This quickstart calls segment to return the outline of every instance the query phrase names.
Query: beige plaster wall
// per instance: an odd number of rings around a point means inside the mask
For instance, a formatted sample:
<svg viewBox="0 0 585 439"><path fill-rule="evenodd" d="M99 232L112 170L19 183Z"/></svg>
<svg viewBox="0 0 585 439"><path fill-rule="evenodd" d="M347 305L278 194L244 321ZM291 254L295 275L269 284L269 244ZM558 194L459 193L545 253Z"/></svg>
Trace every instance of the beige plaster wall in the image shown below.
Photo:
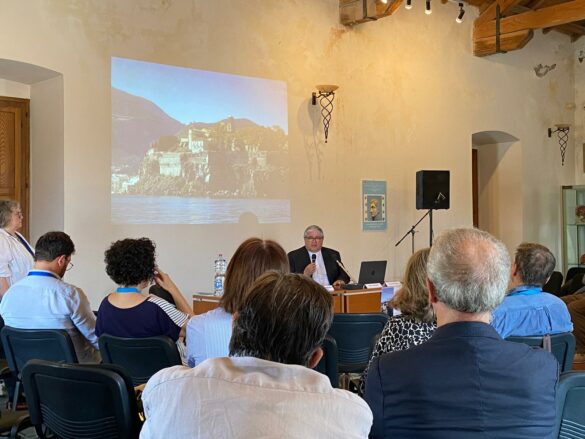
<svg viewBox="0 0 585 439"><path fill-rule="evenodd" d="M4 79L0 79L0 96L4 96L15 97L25 99L30 99L30 86L26 84L21 83Z"/></svg>
<svg viewBox="0 0 585 439"><path fill-rule="evenodd" d="M30 100L31 121L30 200L31 211L30 238L33 245L42 234L50 230L64 230L64 101L63 76L31 84ZM91 175L91 165L87 172Z"/></svg>
<svg viewBox="0 0 585 439"><path fill-rule="evenodd" d="M573 127L571 127L571 135L573 136L575 144L575 180L576 184L585 184L585 164L583 152L585 147L585 40L581 39L574 44L574 70L575 92L575 98L574 102L575 108L575 117Z"/></svg>
<svg viewBox="0 0 585 439"><path fill-rule="evenodd" d="M571 156L563 169L557 151L546 138L546 127L562 118L574 118L564 103L574 100L572 47L564 36L538 34L522 51L479 59L471 55L471 23L477 12L469 8L464 24L455 24L456 5L438 5L431 16L425 16L418 5L409 12L401 8L395 16L349 29L338 25L338 0L150 0L134 1L0 0L0 28L20 44L1 39L0 50L5 58L36 64L63 73L64 107L64 228L76 242L75 268L67 277L84 288L95 306L112 285L103 271L103 251L112 240L128 236L149 236L157 242L160 266L173 274L185 294L211 288L212 262L218 251L230 256L240 241L252 234L278 239L288 251L302 244L302 231L309 222L325 227L327 244L340 250L349 269L357 273L361 259L389 259L388 279L399 277L411 250L408 243L395 250L394 243L424 212L415 210L415 171L422 169L451 169L451 210L435 213L435 233L448 227L471 224L471 134L495 129L510 133L522 141L523 187L523 238L543 242L558 253L560 243L559 185L573 182L575 165ZM297 181L292 200L292 223L283 225L145 226L111 226L110 221L110 56L114 56L287 81L288 86L289 133L292 172ZM389 231L362 233L360 219L360 180L385 179L388 183ZM317 83L339 84L328 145L323 143L316 108L309 106L310 95ZM534 76L534 65L557 63L557 68L541 79ZM417 249L427 244L428 231L424 222L416 239Z"/></svg>
<svg viewBox="0 0 585 439"><path fill-rule="evenodd" d="M523 185L522 146L520 142L509 142L477 146L478 156L479 228L488 231L502 240L512 254L519 243L523 238Z"/></svg>

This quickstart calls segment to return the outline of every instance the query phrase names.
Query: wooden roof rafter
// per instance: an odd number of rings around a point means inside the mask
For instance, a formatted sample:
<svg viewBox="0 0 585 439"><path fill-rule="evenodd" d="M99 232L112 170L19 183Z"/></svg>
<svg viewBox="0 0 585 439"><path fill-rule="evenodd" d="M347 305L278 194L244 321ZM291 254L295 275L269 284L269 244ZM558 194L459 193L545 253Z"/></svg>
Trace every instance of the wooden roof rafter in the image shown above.
<svg viewBox="0 0 585 439"><path fill-rule="evenodd" d="M484 56L522 48L532 38L534 29L553 29L570 35L573 41L585 34L585 0L572 0L561 3L553 0L554 4L549 0L529 0L529 6L522 4L525 0L494 0L489 3L474 23L473 43L475 56ZM518 10L522 11L514 14ZM499 18L495 15L499 14Z"/></svg>

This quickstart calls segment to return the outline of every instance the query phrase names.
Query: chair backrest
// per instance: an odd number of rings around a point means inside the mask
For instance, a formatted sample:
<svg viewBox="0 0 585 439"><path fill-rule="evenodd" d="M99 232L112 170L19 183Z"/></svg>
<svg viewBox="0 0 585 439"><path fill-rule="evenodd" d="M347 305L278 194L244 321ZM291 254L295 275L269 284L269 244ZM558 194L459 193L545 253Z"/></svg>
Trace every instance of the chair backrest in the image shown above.
<svg viewBox="0 0 585 439"><path fill-rule="evenodd" d="M337 344L338 352L338 361L340 365L340 371L343 371L341 365L362 365L366 366L369 360L372 338L381 332L388 320L388 315L382 313L360 314L340 314L334 314L333 322L328 333L334 338Z"/></svg>
<svg viewBox="0 0 585 439"><path fill-rule="evenodd" d="M327 335L322 345L322 347L324 354L320 361L315 368L315 370L327 376L329 379L333 388L339 387L338 362L337 342L331 336Z"/></svg>
<svg viewBox="0 0 585 439"><path fill-rule="evenodd" d="M563 277L562 272L554 271L547 282L542 288L543 291L559 296L560 295L561 287L563 283Z"/></svg>
<svg viewBox="0 0 585 439"><path fill-rule="evenodd" d="M44 438L43 425L61 439L91 438L96 439L129 439L138 438L140 427L136 399L131 381L119 366L98 364L62 364L40 360L31 360L25 366L22 373L31 422L35 427L40 438Z"/></svg>
<svg viewBox="0 0 585 439"><path fill-rule="evenodd" d="M557 389L556 400L556 433L555 438L564 439L579 439L585 438L585 410L582 409L585 405L585 371L572 371L561 374Z"/></svg>
<svg viewBox="0 0 585 439"><path fill-rule="evenodd" d="M575 345L576 343L574 335L568 332L566 333L555 334L550 336L551 348L551 352L555 357L559 363L561 372L571 371L575 352ZM540 336L520 337L512 336L505 339L513 342L524 343L531 346L538 347L543 347L544 336Z"/></svg>
<svg viewBox="0 0 585 439"><path fill-rule="evenodd" d="M567 270L567 272L565 276L565 283L568 283L572 278L578 274L585 274L585 267L572 267Z"/></svg>
<svg viewBox="0 0 585 439"><path fill-rule="evenodd" d="M18 329L6 326L0 331L0 338L1 338L9 368L16 374L20 373L27 361L34 359L71 363L77 363L78 361L72 341L68 334L65 330L53 329Z"/></svg>
<svg viewBox="0 0 585 439"><path fill-rule="evenodd" d="M179 352L175 343L168 336L160 336L145 338L121 338L105 334L99 337L100 352L104 363L109 363L121 366L131 378L135 386L146 383L150 377L163 368L182 364Z"/></svg>

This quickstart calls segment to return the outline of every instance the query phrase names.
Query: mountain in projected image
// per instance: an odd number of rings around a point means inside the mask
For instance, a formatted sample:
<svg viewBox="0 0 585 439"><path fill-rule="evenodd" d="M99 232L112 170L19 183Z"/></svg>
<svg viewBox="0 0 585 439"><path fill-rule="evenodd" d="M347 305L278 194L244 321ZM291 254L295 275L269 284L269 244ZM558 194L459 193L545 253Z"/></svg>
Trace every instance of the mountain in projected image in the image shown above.
<svg viewBox="0 0 585 439"><path fill-rule="evenodd" d="M267 198L276 199L288 197L288 142L286 133L279 126L263 127L247 119L226 118L214 123L195 122L185 125L179 123L150 101L118 91L115 103L121 107L113 107L113 144L112 193L120 195L178 196L220 198Z"/></svg>
<svg viewBox="0 0 585 439"><path fill-rule="evenodd" d="M172 135L178 133L184 125L166 114L159 106L147 99L133 95L113 87L111 92L112 112L112 173L121 174L137 174L143 159L152 142L165 135Z"/></svg>

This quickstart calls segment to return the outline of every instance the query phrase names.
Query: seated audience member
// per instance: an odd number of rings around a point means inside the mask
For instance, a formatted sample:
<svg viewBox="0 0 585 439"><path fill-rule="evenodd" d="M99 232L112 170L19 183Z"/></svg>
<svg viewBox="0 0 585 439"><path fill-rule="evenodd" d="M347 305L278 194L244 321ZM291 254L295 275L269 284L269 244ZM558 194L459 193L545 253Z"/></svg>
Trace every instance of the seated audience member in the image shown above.
<svg viewBox="0 0 585 439"><path fill-rule="evenodd" d="M167 290L160 286L156 284L153 284L149 289L149 294L152 295L157 296L163 299L169 303L176 307L176 305L172 295Z"/></svg>
<svg viewBox="0 0 585 439"><path fill-rule="evenodd" d="M579 292L562 297L561 300L566 304L573 323L573 332L576 342L576 351L574 359L574 362L579 363L585 363L585 292Z"/></svg>
<svg viewBox="0 0 585 439"><path fill-rule="evenodd" d="M168 275L156 267L154 242L146 238L126 239L114 242L105 253L106 271L109 276L119 287L102 301L98 311L96 329L97 335L107 334L118 337L131 338L143 338L164 335L177 342L182 329L191 314L191 308L177 287ZM154 295L145 295L141 293L153 280L171 294L177 307ZM178 343L179 350L183 356L184 348Z"/></svg>
<svg viewBox="0 0 585 439"><path fill-rule="evenodd" d="M74 243L66 233L56 231L47 233L40 237L36 243L34 268L30 270L27 276L10 287L4 295L0 304L0 313L7 326L22 329L65 329L71 337L79 362L99 362L98 345L95 329L96 320L88 300L82 290L63 281L63 277L71 263L71 257L75 250Z"/></svg>
<svg viewBox="0 0 585 439"><path fill-rule="evenodd" d="M364 397L375 415L370 438L394 437L404 439L465 439L479 437L494 439L537 438L552 438L555 421L555 394L560 365L550 353L523 344L504 341L490 324L491 313L503 300L509 278L510 263L508 253L504 245L486 232L474 229L456 229L441 234L432 246L427 267L429 296L436 315L438 328L427 342L406 350L386 354L374 359L369 370Z"/></svg>
<svg viewBox="0 0 585 439"><path fill-rule="evenodd" d="M386 353L403 350L421 344L430 338L436 327L434 313L429 301L428 292L426 284L427 276L426 266L430 249L426 248L414 253L408 261L402 287L390 302L391 307L400 310L400 315L390 317L383 330L374 348L370 362L381 355ZM363 394L367 373L367 368L360 382L359 394Z"/></svg>
<svg viewBox="0 0 585 439"><path fill-rule="evenodd" d="M232 317L244 299L246 290L259 276L269 270L276 270L282 272L288 272L288 260L285 252L279 244L271 240L264 240L257 238L249 238L240 245L229 262L226 273L224 288L224 293L220 300L219 307L204 314L194 316L187 325L187 346L188 364L191 368L209 358L227 356L229 352L229 343L232 332Z"/></svg>
<svg viewBox="0 0 585 439"><path fill-rule="evenodd" d="M272 271L263 275L251 286L235 316L233 333L230 343L230 357L209 359L193 369L177 366L160 371L149 380L142 396L146 418L140 437L144 439L169 437L183 438L366 438L371 426L372 416L367 404L359 397L346 391L333 388L326 376L310 369L318 363L323 354L321 345L332 321L332 296L310 278L296 274L284 274Z"/></svg>
<svg viewBox="0 0 585 439"><path fill-rule="evenodd" d="M535 336L573 331L573 327L567 307L561 299L549 293L541 291L552 274L556 263L554 255L547 248L539 244L529 243L522 243L517 249L511 271L510 289L503 301L492 313L492 325L503 339L509 336Z"/></svg>

